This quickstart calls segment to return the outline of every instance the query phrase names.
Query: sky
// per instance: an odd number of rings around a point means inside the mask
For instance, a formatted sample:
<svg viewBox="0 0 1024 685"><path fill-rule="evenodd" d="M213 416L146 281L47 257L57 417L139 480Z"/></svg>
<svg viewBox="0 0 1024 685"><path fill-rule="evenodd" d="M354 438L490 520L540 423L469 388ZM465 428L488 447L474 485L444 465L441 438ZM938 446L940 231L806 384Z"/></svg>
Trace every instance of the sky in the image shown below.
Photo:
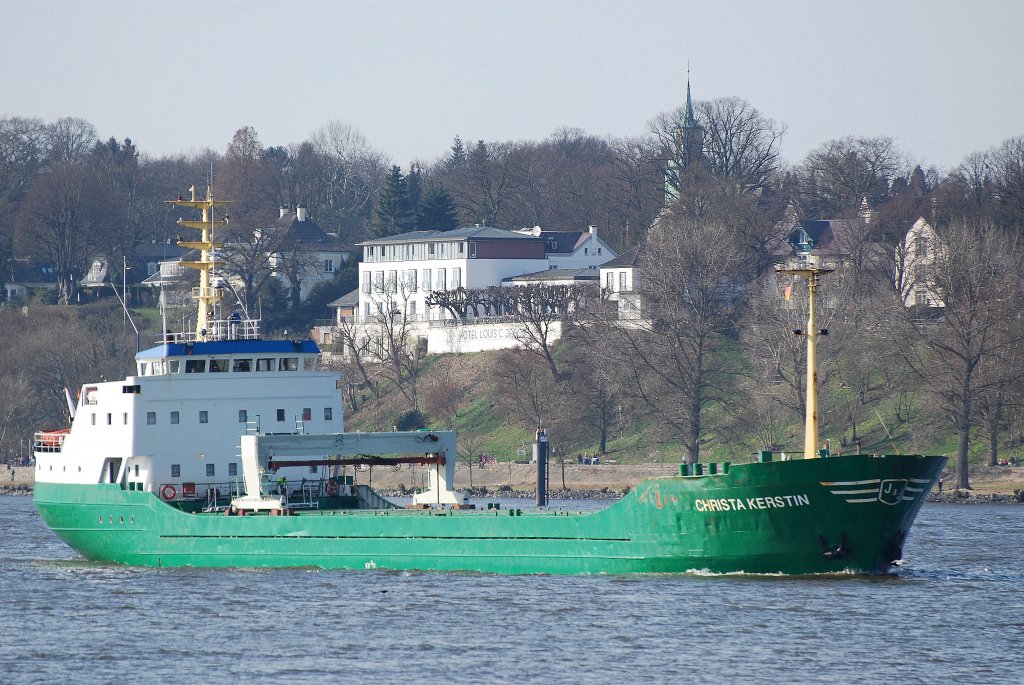
<svg viewBox="0 0 1024 685"><path fill-rule="evenodd" d="M456 134L465 140L543 140L560 127L576 127L596 135L628 136L644 134L651 119L684 103L688 64L694 99L738 96L788 128L780 149L786 162L796 163L823 142L845 136L892 136L911 162L948 171L970 153L985 150L1024 133L1024 89L1022 85L1024 2L1016 0L773 0L769 2L717 0L429 0L243 0L174 3L143 0L0 0L5 29L0 46L0 116L38 117L48 122L67 115L89 120L102 138L131 138L142 152L157 157L211 148L223 153L237 128L253 125L265 147L298 143L330 121L343 121L362 132L370 144L404 167L412 161L431 162L445 154Z"/></svg>

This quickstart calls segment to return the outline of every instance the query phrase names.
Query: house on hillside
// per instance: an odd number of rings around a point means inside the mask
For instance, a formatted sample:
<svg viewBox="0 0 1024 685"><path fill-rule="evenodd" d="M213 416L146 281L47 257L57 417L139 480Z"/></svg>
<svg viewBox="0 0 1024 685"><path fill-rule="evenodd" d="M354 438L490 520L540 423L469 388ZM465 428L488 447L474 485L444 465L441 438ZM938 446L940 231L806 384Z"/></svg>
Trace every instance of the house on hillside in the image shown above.
<svg viewBox="0 0 1024 685"><path fill-rule="evenodd" d="M532 228L519 229L515 232L541 238L544 242L545 253L549 269L577 269L587 267L597 267L617 254L599 235L596 226L589 226L586 231L557 231L543 230L539 225Z"/></svg>
<svg viewBox="0 0 1024 685"><path fill-rule="evenodd" d="M433 294L540 282L597 280L597 265L614 257L616 253L598 235L594 227L584 231L544 231L537 227L515 231L482 226L445 231L417 231L365 241L358 246L363 248L363 258L359 265L358 302L352 314L353 322L371 336L383 317L401 317L417 337L429 338L428 351L432 353L513 347L519 343L507 329L507 321L501 330L469 330L464 327L494 326L501 313L488 308L469 308L465 317L454 317L448 308L426 304ZM338 318L353 303L342 298L333 305ZM431 328L460 328L441 337L426 335Z"/></svg>
<svg viewBox="0 0 1024 685"><path fill-rule="evenodd" d="M108 295L113 292L108 289L111 285L120 293L124 292L128 298L129 305L136 304L144 300L149 300L153 291L151 283L153 277L160 273L163 263L176 263L190 250L168 241L148 241L136 245L129 257L112 258L104 255L96 256L78 285L94 297Z"/></svg>
<svg viewBox="0 0 1024 685"><path fill-rule="evenodd" d="M24 304L34 296L41 296L45 293L56 292L57 286L56 271L52 264L27 258L12 258L8 264L7 272L3 276L4 286L7 302L13 304Z"/></svg>
<svg viewBox="0 0 1024 685"><path fill-rule="evenodd" d="M637 320L641 318L643 311L638 270L639 246L635 246L613 259L603 264L600 268L599 278L604 296L614 305L617 316L620 320Z"/></svg>
<svg viewBox="0 0 1024 685"><path fill-rule="evenodd" d="M932 225L921 216L908 230L904 238L896 249L897 281L900 285L903 302L906 307L916 306L934 308L944 308L945 304L931 274L932 267L944 246Z"/></svg>
<svg viewBox="0 0 1024 685"><path fill-rule="evenodd" d="M293 301L305 301L314 287L318 284L332 280L336 274L351 258L351 250L337 235L324 231L316 222L309 218L306 208L298 207L294 211L282 206L277 223L258 232L258 238L267 237L267 257L272 276L278 279L291 295Z"/></svg>

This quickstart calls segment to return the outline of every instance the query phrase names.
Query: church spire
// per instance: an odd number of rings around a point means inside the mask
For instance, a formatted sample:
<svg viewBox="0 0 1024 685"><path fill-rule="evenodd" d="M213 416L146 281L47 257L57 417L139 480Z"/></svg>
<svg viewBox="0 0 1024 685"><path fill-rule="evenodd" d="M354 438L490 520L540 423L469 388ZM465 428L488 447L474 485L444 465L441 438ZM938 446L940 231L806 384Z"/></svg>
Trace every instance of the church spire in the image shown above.
<svg viewBox="0 0 1024 685"><path fill-rule="evenodd" d="M699 126L694 117L692 104L690 83L689 74L689 69L688 67L686 94L686 100L683 115L682 127L685 129L695 128Z"/></svg>

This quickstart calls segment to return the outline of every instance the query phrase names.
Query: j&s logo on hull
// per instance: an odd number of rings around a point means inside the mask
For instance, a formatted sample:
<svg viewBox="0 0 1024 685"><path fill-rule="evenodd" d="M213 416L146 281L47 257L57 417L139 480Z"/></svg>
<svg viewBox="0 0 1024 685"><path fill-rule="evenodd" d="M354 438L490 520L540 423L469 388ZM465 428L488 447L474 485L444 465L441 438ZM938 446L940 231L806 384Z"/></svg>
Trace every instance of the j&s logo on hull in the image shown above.
<svg viewBox="0 0 1024 685"><path fill-rule="evenodd" d="M857 504L877 502L892 506L907 501L911 501L927 490L931 483L928 479L872 479L852 481L821 482L831 493L842 497L849 503Z"/></svg>

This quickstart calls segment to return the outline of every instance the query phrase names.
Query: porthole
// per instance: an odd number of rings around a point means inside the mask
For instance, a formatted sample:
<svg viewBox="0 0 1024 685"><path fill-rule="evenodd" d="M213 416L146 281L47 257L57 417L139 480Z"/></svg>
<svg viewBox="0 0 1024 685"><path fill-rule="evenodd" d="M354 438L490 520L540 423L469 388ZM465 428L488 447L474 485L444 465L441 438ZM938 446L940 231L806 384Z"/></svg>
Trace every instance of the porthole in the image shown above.
<svg viewBox="0 0 1024 685"><path fill-rule="evenodd" d="M102 526L103 520L102 516L103 515L99 516L99 524L101 524Z"/></svg>
<svg viewBox="0 0 1024 685"><path fill-rule="evenodd" d="M113 520L112 514L111 516L110 514L108 523L112 524Z"/></svg>
<svg viewBox="0 0 1024 685"><path fill-rule="evenodd" d="M131 516L130 519L130 523L133 524L134 522L134 516Z"/></svg>
<svg viewBox="0 0 1024 685"><path fill-rule="evenodd" d="M119 523L122 524L124 523L123 515L119 517Z"/></svg>

